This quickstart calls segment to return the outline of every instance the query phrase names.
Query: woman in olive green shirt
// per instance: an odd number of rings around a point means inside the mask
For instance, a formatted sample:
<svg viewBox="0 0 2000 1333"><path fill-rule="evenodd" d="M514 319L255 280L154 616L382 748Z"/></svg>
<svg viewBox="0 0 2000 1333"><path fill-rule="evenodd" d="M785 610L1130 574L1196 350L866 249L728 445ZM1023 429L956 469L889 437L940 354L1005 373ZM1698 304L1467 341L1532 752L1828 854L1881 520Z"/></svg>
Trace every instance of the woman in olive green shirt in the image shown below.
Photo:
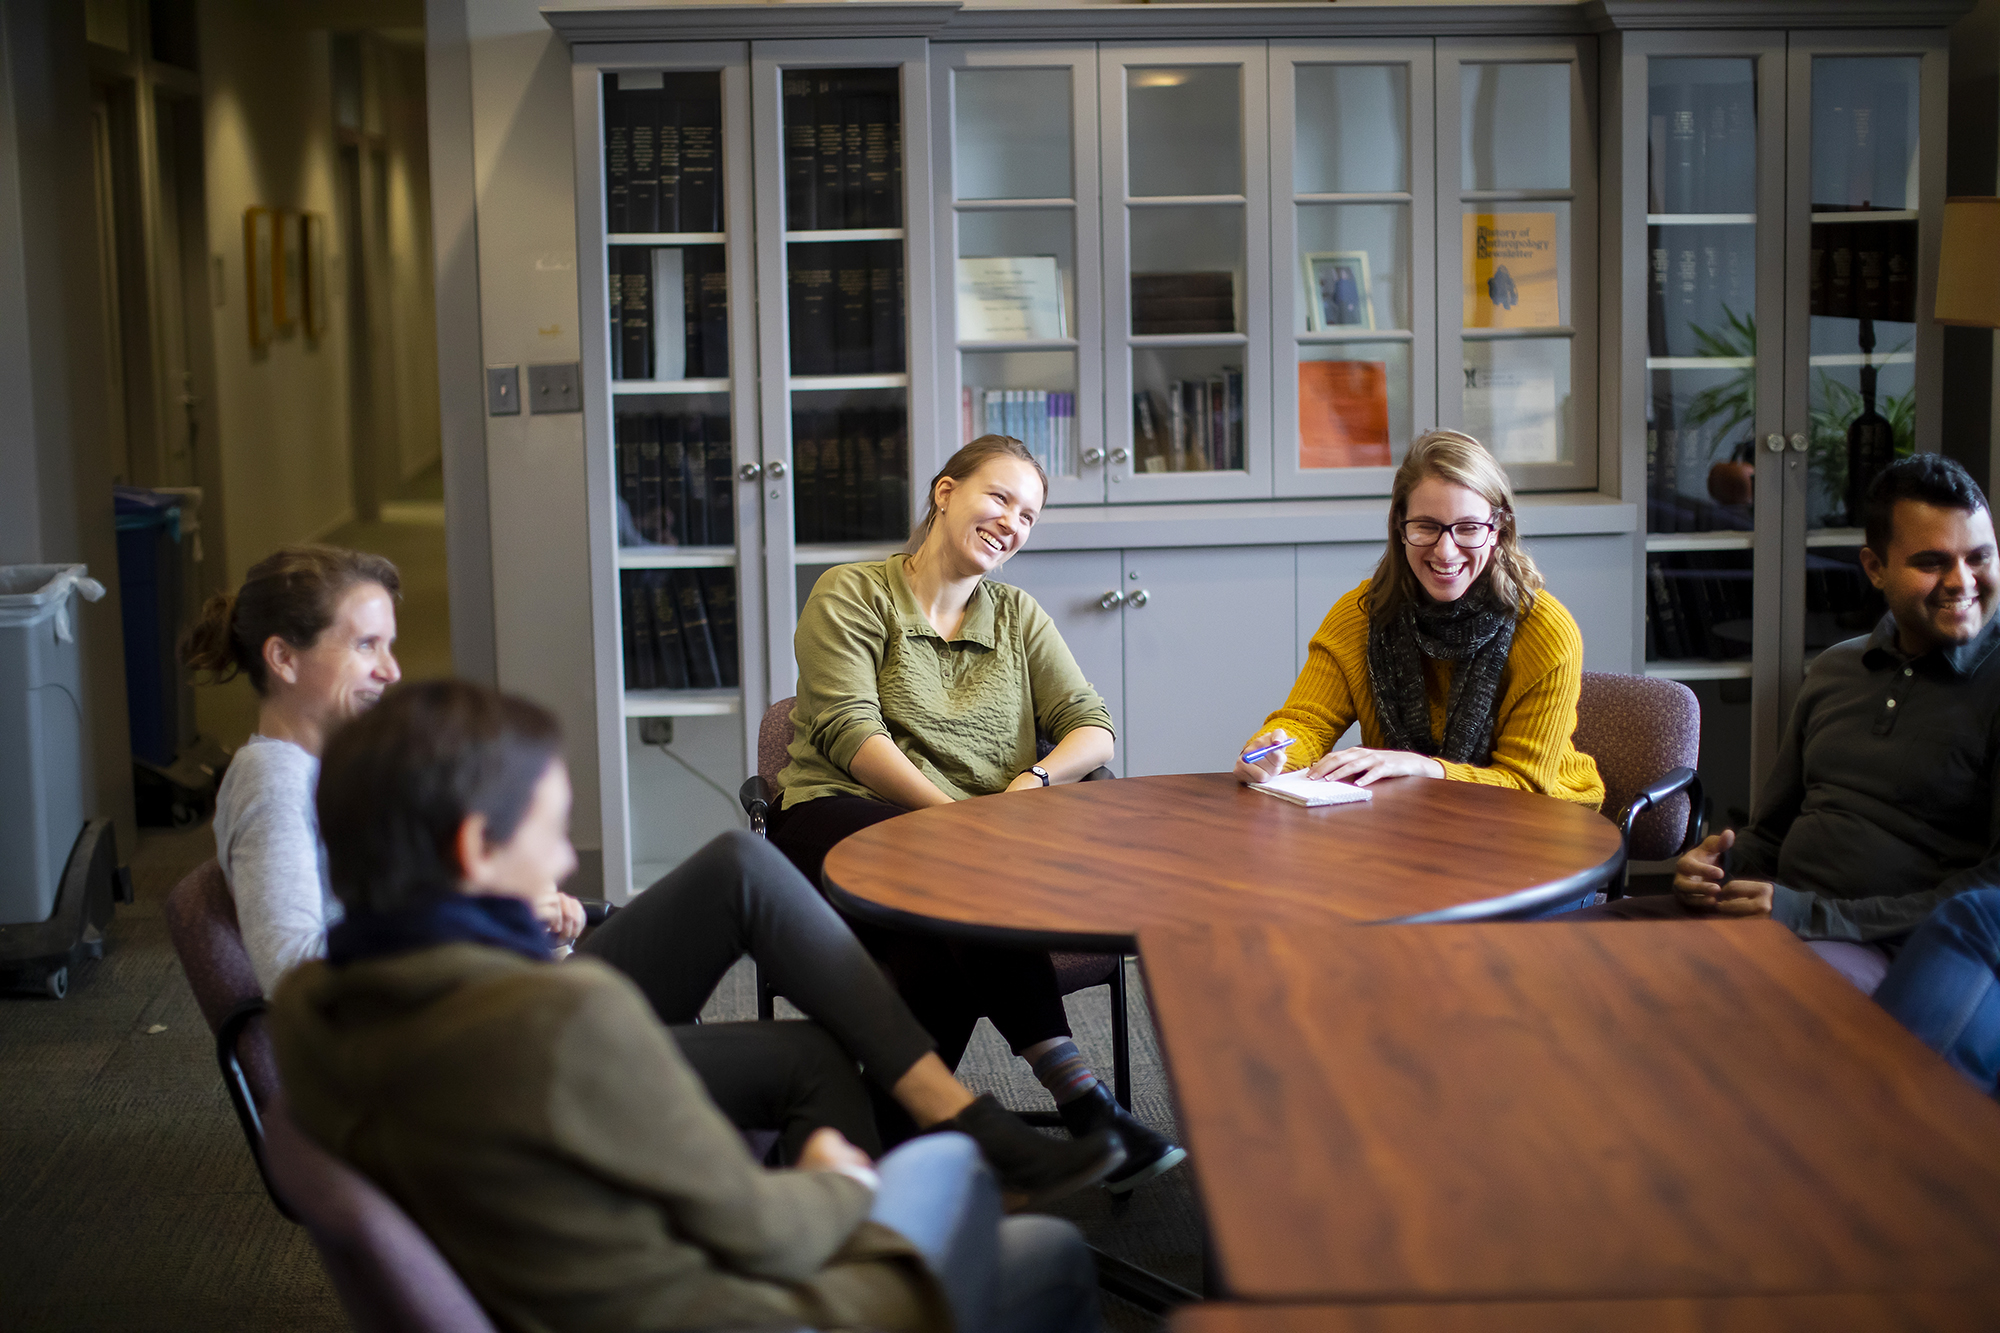
<svg viewBox="0 0 2000 1333"><path fill-rule="evenodd" d="M1079 780L1110 760L1115 744L1108 710L1081 672L1050 618L1027 593L987 578L1025 543L1048 492L1041 466L1018 440L989 434L960 449L932 482L929 509L906 555L835 568L822 577L801 614L794 645L801 670L789 764L777 777L782 797L768 824L772 841L817 885L826 854L845 836L907 810ZM1094 1076L1073 1043L1049 956L1046 952L961 943L850 920L856 934L892 977L948 1066L955 1066L980 1015L987 1016L1055 1097L1067 1125L1080 1136L1101 1127L1115 1131L1127 1147L1127 1163L1106 1182L1120 1193L1177 1165L1185 1153L1126 1114ZM1054 741L1053 751L1037 761L1038 735Z"/></svg>

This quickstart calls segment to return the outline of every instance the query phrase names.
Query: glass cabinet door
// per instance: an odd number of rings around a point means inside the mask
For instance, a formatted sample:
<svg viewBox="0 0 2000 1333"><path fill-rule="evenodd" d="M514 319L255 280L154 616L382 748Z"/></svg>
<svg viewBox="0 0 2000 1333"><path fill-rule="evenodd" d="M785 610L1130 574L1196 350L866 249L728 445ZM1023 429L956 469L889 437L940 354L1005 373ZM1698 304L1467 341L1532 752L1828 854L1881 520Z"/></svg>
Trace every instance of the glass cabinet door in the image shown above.
<svg viewBox="0 0 2000 1333"><path fill-rule="evenodd" d="M1868 47L1795 40L1791 67L1794 153L1790 309L1786 548L1790 559L1783 653L1787 709L1805 668L1826 646L1870 632L1887 608L1860 568L1862 500L1871 479L1897 457L1939 446L1940 333L1927 316L1942 201L1942 53L1878 43Z"/></svg>
<svg viewBox="0 0 2000 1333"><path fill-rule="evenodd" d="M1271 141L1275 188L1291 200L1274 203L1272 325L1274 409L1274 488L1281 495L1384 494L1413 434L1436 421L1435 264L1435 193L1428 146L1433 142L1432 54L1428 43L1347 41L1336 44L1274 44L1271 51Z"/></svg>
<svg viewBox="0 0 2000 1333"><path fill-rule="evenodd" d="M928 312L932 309L928 214L908 202L928 199L927 79L921 41L756 43L752 51L758 166L761 392L766 431L760 482L764 504L767 617L772 698L791 692L796 672L790 651L800 584L811 587L807 571L885 556L905 545L913 518L913 478L929 476L935 465L913 457L911 422L934 420Z"/></svg>
<svg viewBox="0 0 2000 1333"><path fill-rule="evenodd" d="M1439 40L1437 65L1440 144L1456 143L1457 153L1439 155L1438 179L1455 183L1456 209L1441 206L1437 232L1440 359L1454 368L1440 384L1439 423L1472 433L1507 464L1520 490L1588 489L1596 485L1596 207L1589 113L1595 102L1593 47L1568 41L1514 42Z"/></svg>
<svg viewBox="0 0 2000 1333"><path fill-rule="evenodd" d="M1103 503L1106 488L1103 443L1098 199L1096 60L1094 48L1013 48L981 46L933 47L933 105L950 116L933 140L940 186L938 288L952 293L955 327L940 345L941 450L947 451L985 433L1012 435L1033 451L1050 477L1050 504Z"/></svg>
<svg viewBox="0 0 2000 1333"><path fill-rule="evenodd" d="M1112 502L1246 498L1269 494L1269 262L1266 49L1106 45L1100 48L1099 87L1105 166L1105 383L1108 496Z"/></svg>

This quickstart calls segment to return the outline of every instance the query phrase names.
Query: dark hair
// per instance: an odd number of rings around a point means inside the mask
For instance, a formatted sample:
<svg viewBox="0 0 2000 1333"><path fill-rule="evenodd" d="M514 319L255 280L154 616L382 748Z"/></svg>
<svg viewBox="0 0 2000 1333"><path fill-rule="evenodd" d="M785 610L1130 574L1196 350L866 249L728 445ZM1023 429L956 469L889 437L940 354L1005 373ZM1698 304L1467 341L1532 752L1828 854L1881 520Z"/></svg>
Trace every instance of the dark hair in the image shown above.
<svg viewBox="0 0 2000 1333"><path fill-rule="evenodd" d="M251 567L239 592L211 595L179 645L182 662L198 671L208 671L218 684L243 671L260 697L268 691L264 646L273 635L297 649L308 649L333 621L341 600L356 584L379 584L393 599L400 596L400 577L394 564L382 556L323 545L300 545L281 548Z"/></svg>
<svg viewBox="0 0 2000 1333"><path fill-rule="evenodd" d="M1894 508L1899 500L1915 500L1941 508L1957 509L1970 514L1989 507L1985 494L1970 473L1957 461L1938 453L1916 453L1893 462L1870 482L1865 497L1863 520L1865 542L1878 556L1886 558L1893 535Z"/></svg>
<svg viewBox="0 0 2000 1333"><path fill-rule="evenodd" d="M1031 465L1042 486L1046 503L1049 481L1042 464L1020 439L998 434L987 434L974 439L955 452L929 483L926 513L913 530L906 548L907 553L914 554L920 549L938 515L937 488L939 482L948 477L956 483L963 483L989 462L1003 457Z"/></svg>
<svg viewBox="0 0 2000 1333"><path fill-rule="evenodd" d="M463 820L475 813L485 816L487 840L495 845L510 840L531 802L534 789L560 752L560 727L552 714L535 704L465 680L437 680L391 688L377 706L337 730L326 744L318 783L317 809L333 892L351 910L390 911L454 891L463 875L454 846Z"/></svg>

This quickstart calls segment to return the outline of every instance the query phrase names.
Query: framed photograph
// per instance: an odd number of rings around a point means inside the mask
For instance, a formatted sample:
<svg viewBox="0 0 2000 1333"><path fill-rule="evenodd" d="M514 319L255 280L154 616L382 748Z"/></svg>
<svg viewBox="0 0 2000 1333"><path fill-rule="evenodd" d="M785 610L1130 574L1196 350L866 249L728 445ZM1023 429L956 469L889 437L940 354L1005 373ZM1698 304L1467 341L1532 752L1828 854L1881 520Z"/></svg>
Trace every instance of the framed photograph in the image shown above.
<svg viewBox="0 0 2000 1333"><path fill-rule="evenodd" d="M281 333L290 333L298 324L304 312L305 288L301 236L303 214L290 210L273 211L276 221L276 263L274 271L274 328Z"/></svg>
<svg viewBox="0 0 2000 1333"><path fill-rule="evenodd" d="M275 333L274 278L276 274L277 216L273 210L252 206L244 212L245 274L245 293L250 346L254 351L267 348Z"/></svg>
<svg viewBox="0 0 2000 1333"><path fill-rule="evenodd" d="M301 216L301 234L304 284L304 310L307 336L315 341L323 336L330 325L332 294L328 286L326 246L326 220L322 214L306 213Z"/></svg>
<svg viewBox="0 0 2000 1333"><path fill-rule="evenodd" d="M1372 300L1368 255L1366 251L1337 251L1306 254L1303 258L1305 275L1309 331L1320 332L1349 327L1373 330L1376 326Z"/></svg>

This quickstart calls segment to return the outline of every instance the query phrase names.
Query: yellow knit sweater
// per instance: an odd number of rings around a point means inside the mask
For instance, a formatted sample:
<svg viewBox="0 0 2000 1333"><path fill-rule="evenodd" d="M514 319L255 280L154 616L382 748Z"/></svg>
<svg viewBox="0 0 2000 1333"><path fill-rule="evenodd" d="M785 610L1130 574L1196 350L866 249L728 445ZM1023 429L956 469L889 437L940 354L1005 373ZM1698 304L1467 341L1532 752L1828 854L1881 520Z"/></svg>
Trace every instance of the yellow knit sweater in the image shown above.
<svg viewBox="0 0 2000 1333"><path fill-rule="evenodd" d="M1491 765L1443 763L1447 778L1534 791L1595 808L1602 803L1606 791L1592 759L1574 747L1583 647L1577 624L1556 598L1543 590L1517 628L1500 683ZM1334 605L1311 641L1308 660L1283 708L1269 715L1260 732L1282 727L1296 740L1287 752L1287 768L1303 767L1328 752L1353 723L1359 722L1363 746L1382 749L1384 741L1370 685L1366 656L1369 625L1364 600L1369 584L1366 580ZM1423 659L1433 738L1443 734L1453 663Z"/></svg>

